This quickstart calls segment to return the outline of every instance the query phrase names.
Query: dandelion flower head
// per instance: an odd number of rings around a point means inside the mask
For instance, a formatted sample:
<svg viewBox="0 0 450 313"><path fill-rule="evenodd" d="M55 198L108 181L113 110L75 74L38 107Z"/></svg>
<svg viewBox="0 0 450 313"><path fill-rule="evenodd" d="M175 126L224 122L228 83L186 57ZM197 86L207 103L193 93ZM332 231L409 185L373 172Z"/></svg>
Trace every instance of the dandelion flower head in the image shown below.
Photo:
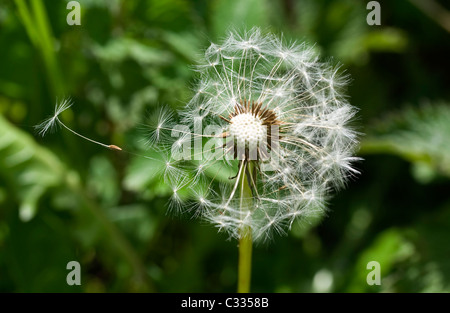
<svg viewBox="0 0 450 313"><path fill-rule="evenodd" d="M177 134L170 146L172 152L167 160L164 172L165 181L172 186L172 208L191 211L217 226L219 230L227 232L231 237L239 238L243 227L250 229L255 240L270 238L274 232L284 234L295 220L324 212L326 199L332 191L344 186L349 177L358 173L351 163L358 159L354 155L358 142L357 134L349 125L357 110L349 104L344 92L348 79L338 73L338 68L319 60L313 48L304 43L288 43L274 35L264 33L256 28L240 33L231 30L221 44L212 44L205 52L201 64L196 67L199 76L192 99L179 113L180 121L184 127L177 128L172 120L172 114L162 110L155 122L151 140L166 140L172 136L163 134L164 130L172 135ZM174 157L174 150L188 147L188 157ZM178 192L185 188L189 196L182 197ZM243 180L247 186L251 193L244 193ZM243 197L245 202L253 204L243 208ZM224 173L232 173L224 180Z"/></svg>

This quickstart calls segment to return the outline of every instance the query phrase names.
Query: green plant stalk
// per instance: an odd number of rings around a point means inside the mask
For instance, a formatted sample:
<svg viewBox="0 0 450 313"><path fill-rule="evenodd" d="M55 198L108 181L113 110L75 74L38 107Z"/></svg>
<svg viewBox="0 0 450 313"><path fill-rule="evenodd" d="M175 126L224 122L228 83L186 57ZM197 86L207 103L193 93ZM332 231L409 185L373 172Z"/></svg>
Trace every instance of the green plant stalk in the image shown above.
<svg viewBox="0 0 450 313"><path fill-rule="evenodd" d="M32 0L30 8L24 0L15 0L19 15L27 33L32 43L40 53L45 67L48 81L50 86L50 90L54 96L60 96L64 94L64 86L62 78L54 48L52 32L48 17L43 4L42 0Z"/></svg>
<svg viewBox="0 0 450 313"><path fill-rule="evenodd" d="M239 250L238 273L238 287L237 289L238 293L249 293L250 291L252 260L252 237L251 228L245 225L240 229ZM239 185L241 189L240 198L240 210L242 215L244 216L248 210L252 210L253 208L252 192L249 181L251 175L253 175L253 169L254 165L249 161L244 167L244 170L239 179ZM245 175L247 171L248 175Z"/></svg>

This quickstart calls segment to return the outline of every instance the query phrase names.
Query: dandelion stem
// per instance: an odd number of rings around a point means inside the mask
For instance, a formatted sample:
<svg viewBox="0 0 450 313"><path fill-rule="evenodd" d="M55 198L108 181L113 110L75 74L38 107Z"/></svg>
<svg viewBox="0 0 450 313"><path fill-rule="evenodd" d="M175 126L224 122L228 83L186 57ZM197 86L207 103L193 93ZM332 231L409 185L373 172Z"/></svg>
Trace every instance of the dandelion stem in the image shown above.
<svg viewBox="0 0 450 313"><path fill-rule="evenodd" d="M244 221L240 229L239 244L238 279L238 293L246 293L250 292L251 273L252 263L251 264L252 256L252 235L250 225L249 227ZM250 175L241 174L239 178L239 183L241 187L240 200L241 219L244 220L250 210L251 212L253 205L251 185L248 176L252 175L254 165L250 162L244 160L244 172Z"/></svg>
<svg viewBox="0 0 450 313"><path fill-rule="evenodd" d="M239 262L238 285L238 293L246 293L250 292L251 270L252 264L251 266L252 252L252 236L250 230L249 232L249 227L244 227L246 228L241 229L242 234L239 240Z"/></svg>

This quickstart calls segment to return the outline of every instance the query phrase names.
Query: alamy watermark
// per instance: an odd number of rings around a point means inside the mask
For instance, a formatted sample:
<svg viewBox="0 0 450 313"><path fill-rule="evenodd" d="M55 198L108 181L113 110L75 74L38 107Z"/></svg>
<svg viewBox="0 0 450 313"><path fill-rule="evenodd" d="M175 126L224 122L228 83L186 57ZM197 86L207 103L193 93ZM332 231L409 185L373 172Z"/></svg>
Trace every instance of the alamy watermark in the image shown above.
<svg viewBox="0 0 450 313"><path fill-rule="evenodd" d="M367 24L371 26L376 25L381 25L381 7L379 2L377 1L370 1L369 3L368 1L366 8L367 10L371 10L368 14L366 20Z"/></svg>
<svg viewBox="0 0 450 313"><path fill-rule="evenodd" d="M371 286L374 285L381 285L381 267L379 262L375 261L370 261L369 263L368 261L366 268L367 270L371 270L368 274L366 278L366 280L367 284Z"/></svg>
<svg viewBox="0 0 450 313"><path fill-rule="evenodd" d="M256 120L255 125L250 126L245 122L238 126L236 131L231 129L225 132L223 126L215 125L208 125L203 128L201 121L194 123L193 131L188 125L176 125L170 129L172 138L175 139L171 146L171 156L175 161L186 160L238 160L261 161L266 168L262 170L270 170L271 167L277 164L280 155L279 151L280 143L280 129L279 125L270 125L270 126L259 124ZM255 128L259 129L254 132Z"/></svg>
<svg viewBox="0 0 450 313"><path fill-rule="evenodd" d="M67 10L71 10L67 15L66 20L68 25L72 26L73 25L81 25L81 14L80 9L81 9L80 5L78 1L69 1L66 7Z"/></svg>
<svg viewBox="0 0 450 313"><path fill-rule="evenodd" d="M66 268L66 269L71 271L66 275L66 281L69 286L77 285L81 285L81 267L79 262L75 261L71 261L67 263Z"/></svg>

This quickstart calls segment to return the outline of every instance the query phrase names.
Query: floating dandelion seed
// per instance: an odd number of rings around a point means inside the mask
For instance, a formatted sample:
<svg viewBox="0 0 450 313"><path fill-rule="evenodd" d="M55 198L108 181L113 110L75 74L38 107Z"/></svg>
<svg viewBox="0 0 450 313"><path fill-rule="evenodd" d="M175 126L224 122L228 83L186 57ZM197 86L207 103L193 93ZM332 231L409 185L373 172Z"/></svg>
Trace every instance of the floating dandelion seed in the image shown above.
<svg viewBox="0 0 450 313"><path fill-rule="evenodd" d="M73 103L69 99L65 99L55 105L54 115L46 119L34 127L40 136L45 136L49 132L54 131L57 126L61 126L72 133L79 137L96 144L109 149L114 150L121 151L122 149L115 145L109 145L93 140L78 133L73 130L67 126L59 119L59 115L63 112L71 107Z"/></svg>
<svg viewBox="0 0 450 313"><path fill-rule="evenodd" d="M56 104L54 111L54 115L44 120L44 121L34 127L40 136L44 136L49 132L53 132L58 125L59 125L60 121L58 117L62 112L68 109L72 106L72 102L68 99L66 99Z"/></svg>
<svg viewBox="0 0 450 313"><path fill-rule="evenodd" d="M175 175L167 179L173 184L179 179L191 189L191 201L197 199L200 212L194 212L216 225L220 231L225 231L232 237L240 239L251 234L252 240L269 239L273 233L285 234L296 219L322 213L325 209L325 201L331 190L343 187L349 176L359 173L351 163L359 159L353 156L358 142L356 132L348 125L357 110L349 104L341 90L347 83L346 78L338 75L338 69L320 61L312 49L305 44L287 44L273 35L261 33L260 29L255 28L242 34L230 32L222 44L212 44L205 52L203 63L198 66L199 80L193 97L184 109L179 112L181 124L189 126L189 135L194 147L191 157L201 161L169 162L173 167L178 166L179 171L171 170ZM167 144L163 131L173 132L175 128L163 125L174 124L166 110L161 112L160 119L155 122L155 131L149 140L155 143L161 138L166 148ZM196 188L203 188L205 181L211 191L199 197ZM221 179L224 172L232 172L228 184ZM204 130L211 125L216 125L217 132L211 134ZM222 160L216 156L218 146L223 151ZM208 138L221 144L210 144L203 142ZM174 195L179 206L182 199Z"/></svg>

